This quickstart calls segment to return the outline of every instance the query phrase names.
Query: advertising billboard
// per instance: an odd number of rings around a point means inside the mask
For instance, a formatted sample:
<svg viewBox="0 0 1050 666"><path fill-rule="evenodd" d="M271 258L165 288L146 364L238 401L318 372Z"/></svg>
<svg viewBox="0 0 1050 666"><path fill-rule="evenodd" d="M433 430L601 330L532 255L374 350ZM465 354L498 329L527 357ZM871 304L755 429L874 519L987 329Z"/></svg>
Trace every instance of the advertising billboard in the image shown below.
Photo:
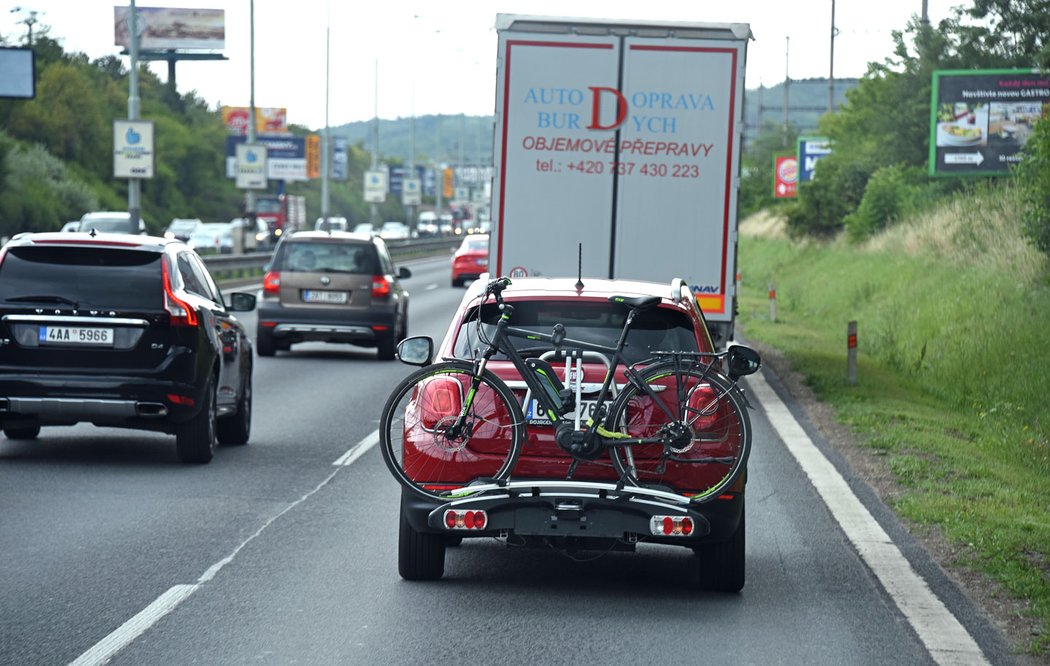
<svg viewBox="0 0 1050 666"><path fill-rule="evenodd" d="M256 137L256 142L267 148L266 177L271 180L298 181L308 180L307 173L306 141L304 137L261 135ZM237 146L246 142L246 136L226 136L227 177L235 179L237 170L236 155Z"/></svg>
<svg viewBox="0 0 1050 666"><path fill-rule="evenodd" d="M136 7L136 21L140 36L139 49L144 51L159 50L222 50L224 46L224 9L190 9L151 7ZM130 47L130 6L114 6L115 44L126 48Z"/></svg>
<svg viewBox="0 0 1050 666"><path fill-rule="evenodd" d="M773 156L774 166L774 181L773 192L774 198L794 198L797 196L798 174L798 159L792 155Z"/></svg>
<svg viewBox="0 0 1050 666"><path fill-rule="evenodd" d="M1031 70L941 70L932 74L929 169L931 176L962 175L997 175L1007 173L1011 165L1022 160L1022 150L1037 122L1046 117L1050 106L1050 76Z"/></svg>
<svg viewBox="0 0 1050 666"><path fill-rule="evenodd" d="M817 162L825 156L831 153L831 143L829 138L817 136L802 136L797 139L797 155L799 171L798 182L807 182L813 179Z"/></svg>
<svg viewBox="0 0 1050 666"><path fill-rule="evenodd" d="M288 132L287 115L287 109L282 107L255 107L256 129L257 134L280 134ZM240 135L247 135L250 108L237 106L222 106L221 113L223 122L229 134Z"/></svg>
<svg viewBox="0 0 1050 666"><path fill-rule="evenodd" d="M14 48L2 47L0 51L0 98L11 98L30 99L35 96L35 68L33 51L29 48Z"/></svg>
<svg viewBox="0 0 1050 666"><path fill-rule="evenodd" d="M149 179L154 177L155 160L154 145L154 126L152 121L130 120L115 120L113 124L114 156L114 178L125 178Z"/></svg>

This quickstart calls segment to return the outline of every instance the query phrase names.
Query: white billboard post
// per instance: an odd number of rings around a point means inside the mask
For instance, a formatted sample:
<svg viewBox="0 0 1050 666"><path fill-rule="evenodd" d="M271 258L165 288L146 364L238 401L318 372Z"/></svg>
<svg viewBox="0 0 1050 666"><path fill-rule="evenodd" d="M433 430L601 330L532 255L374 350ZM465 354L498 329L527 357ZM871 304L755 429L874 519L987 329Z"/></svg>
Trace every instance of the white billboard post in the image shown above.
<svg viewBox="0 0 1050 666"><path fill-rule="evenodd" d="M133 179L146 179L153 178L155 169L154 136L154 125L152 121L130 120L115 120L113 124L114 178Z"/></svg>

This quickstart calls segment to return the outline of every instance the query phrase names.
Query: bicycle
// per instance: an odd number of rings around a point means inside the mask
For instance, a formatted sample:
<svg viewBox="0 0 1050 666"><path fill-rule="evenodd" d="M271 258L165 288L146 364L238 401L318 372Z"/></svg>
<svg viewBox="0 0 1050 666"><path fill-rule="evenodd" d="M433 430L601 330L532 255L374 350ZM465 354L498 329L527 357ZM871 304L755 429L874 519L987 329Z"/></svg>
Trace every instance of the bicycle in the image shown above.
<svg viewBox="0 0 1050 666"><path fill-rule="evenodd" d="M550 335L512 326L514 307L503 301L502 292L511 282L505 277L488 282L481 303L493 297L501 313L490 338L474 360L447 358L409 374L394 390L384 406L380 423L380 442L384 460L395 478L412 493L427 500L446 501L460 499L497 487L506 486L529 434L522 408L509 386L486 366L497 352L509 359L552 422L558 446L572 457L565 479L571 479L579 463L596 461L606 453L619 481L617 488L653 486L666 488L682 475L682 466L703 470L709 481L688 494L690 503L708 502L732 486L745 469L751 446L751 428L746 399L734 380L759 369L759 355L744 346L732 346L724 352L655 351L650 359L628 365L622 353L635 316L660 302L660 296L616 297L628 310L616 347L567 338L563 324L555 324ZM581 403L582 367L574 389L565 388L550 364L536 357L525 358L508 339L516 337L547 344L579 360L581 352L596 352L611 360L591 415L585 421L576 406ZM627 381L617 393L616 370L622 366ZM729 377L717 369L725 364Z"/></svg>

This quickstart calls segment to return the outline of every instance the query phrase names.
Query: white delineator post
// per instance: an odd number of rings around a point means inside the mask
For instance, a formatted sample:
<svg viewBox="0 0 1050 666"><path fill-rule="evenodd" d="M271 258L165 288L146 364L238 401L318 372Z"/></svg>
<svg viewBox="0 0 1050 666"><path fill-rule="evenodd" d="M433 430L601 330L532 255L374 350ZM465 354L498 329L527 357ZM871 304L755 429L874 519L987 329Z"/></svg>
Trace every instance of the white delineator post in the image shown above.
<svg viewBox="0 0 1050 666"><path fill-rule="evenodd" d="M776 290L774 284L770 284L768 294L769 292L770 312L770 321L774 323L777 321L776 300Z"/></svg>
<svg viewBox="0 0 1050 666"><path fill-rule="evenodd" d="M857 321L849 321L847 329L847 375L848 383L852 385L857 383Z"/></svg>

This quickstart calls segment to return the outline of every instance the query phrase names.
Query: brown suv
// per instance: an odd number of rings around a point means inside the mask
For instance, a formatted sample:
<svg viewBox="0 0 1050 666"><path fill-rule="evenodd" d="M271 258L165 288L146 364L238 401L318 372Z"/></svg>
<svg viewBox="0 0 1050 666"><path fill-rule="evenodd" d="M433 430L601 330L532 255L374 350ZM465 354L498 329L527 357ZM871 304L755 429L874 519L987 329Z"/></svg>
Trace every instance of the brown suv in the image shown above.
<svg viewBox="0 0 1050 666"><path fill-rule="evenodd" d="M396 268L384 241L377 236L345 232L301 231L281 238L265 275L263 285L263 298L259 305L256 348L260 356L273 356L277 350L289 350L293 343L312 341L343 343L376 348L380 359L391 360L395 357L395 345L407 335L409 295L398 280L412 276L408 268Z"/></svg>

